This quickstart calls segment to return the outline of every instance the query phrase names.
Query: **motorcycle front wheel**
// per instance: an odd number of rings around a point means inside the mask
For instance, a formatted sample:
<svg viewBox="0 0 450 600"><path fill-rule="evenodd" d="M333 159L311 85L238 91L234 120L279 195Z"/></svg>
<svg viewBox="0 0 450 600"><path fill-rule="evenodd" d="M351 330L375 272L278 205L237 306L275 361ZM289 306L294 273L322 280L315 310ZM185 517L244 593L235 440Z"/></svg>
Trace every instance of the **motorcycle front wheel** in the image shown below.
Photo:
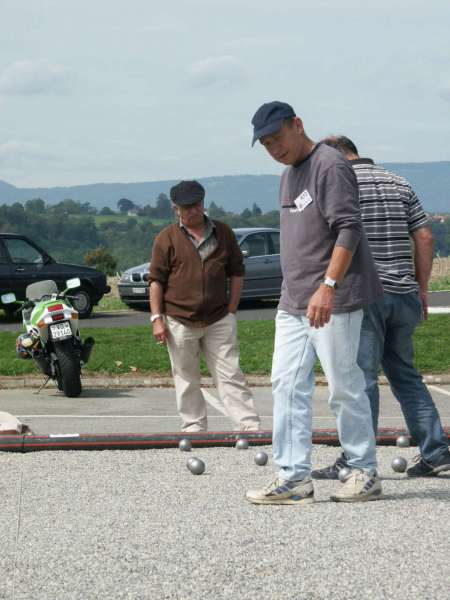
<svg viewBox="0 0 450 600"><path fill-rule="evenodd" d="M58 388L68 397L76 397L80 395L82 390L81 381L80 362L79 357L73 345L72 339L55 343L54 348L57 359L56 367L56 376Z"/></svg>

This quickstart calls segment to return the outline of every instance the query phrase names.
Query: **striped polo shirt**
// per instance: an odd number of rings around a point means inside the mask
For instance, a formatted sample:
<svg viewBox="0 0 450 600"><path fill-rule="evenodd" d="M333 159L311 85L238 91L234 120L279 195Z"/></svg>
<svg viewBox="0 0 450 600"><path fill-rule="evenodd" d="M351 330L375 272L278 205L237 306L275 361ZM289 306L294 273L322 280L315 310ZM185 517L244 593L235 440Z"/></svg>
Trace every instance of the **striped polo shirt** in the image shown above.
<svg viewBox="0 0 450 600"><path fill-rule="evenodd" d="M362 220L379 276L385 291L393 293L410 293L418 290L415 274L411 238L411 234L418 229L429 225L429 220L423 209L419 200L409 184L405 179L377 165L369 158L350 160L358 180Z"/></svg>

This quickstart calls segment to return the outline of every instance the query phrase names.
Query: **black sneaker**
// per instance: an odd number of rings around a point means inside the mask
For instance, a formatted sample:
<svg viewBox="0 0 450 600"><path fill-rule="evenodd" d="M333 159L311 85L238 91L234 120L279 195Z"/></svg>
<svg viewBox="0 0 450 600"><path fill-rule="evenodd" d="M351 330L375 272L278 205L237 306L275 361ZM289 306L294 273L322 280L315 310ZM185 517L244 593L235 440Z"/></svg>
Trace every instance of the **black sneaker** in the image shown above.
<svg viewBox="0 0 450 600"><path fill-rule="evenodd" d="M450 470L450 453L447 449L437 460L432 463L426 462L419 454L418 458L420 458L416 465L407 470L407 477L428 477L437 476L439 473Z"/></svg>
<svg viewBox="0 0 450 600"><path fill-rule="evenodd" d="M322 479L337 480L339 471L344 467L348 467L348 463L343 452L337 459L334 464L324 468L312 471L311 476L314 479Z"/></svg>

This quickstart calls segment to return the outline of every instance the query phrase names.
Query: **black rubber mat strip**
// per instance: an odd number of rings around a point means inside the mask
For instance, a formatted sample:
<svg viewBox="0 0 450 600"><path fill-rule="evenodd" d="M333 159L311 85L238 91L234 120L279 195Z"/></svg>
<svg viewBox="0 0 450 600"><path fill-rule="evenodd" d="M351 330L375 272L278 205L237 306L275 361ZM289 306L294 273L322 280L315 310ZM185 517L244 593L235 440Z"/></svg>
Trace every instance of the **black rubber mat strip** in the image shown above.
<svg viewBox="0 0 450 600"><path fill-rule="evenodd" d="M169 433L137 434L122 433L112 434L66 434L32 435L0 436L0 451L13 452L28 452L48 450L110 450L114 449L129 450L168 448L177 447L181 438L189 438L194 448L207 447L234 446L238 437L246 437L251 445L270 445L272 441L272 430L263 430L255 432L208 432L183 434L179 432ZM313 444L320 444L338 446L339 441L336 429L313 429ZM397 437L408 433L403 429L381 428L378 433L377 445L395 445ZM450 441L450 427L445 429ZM410 445L416 445L413 439Z"/></svg>

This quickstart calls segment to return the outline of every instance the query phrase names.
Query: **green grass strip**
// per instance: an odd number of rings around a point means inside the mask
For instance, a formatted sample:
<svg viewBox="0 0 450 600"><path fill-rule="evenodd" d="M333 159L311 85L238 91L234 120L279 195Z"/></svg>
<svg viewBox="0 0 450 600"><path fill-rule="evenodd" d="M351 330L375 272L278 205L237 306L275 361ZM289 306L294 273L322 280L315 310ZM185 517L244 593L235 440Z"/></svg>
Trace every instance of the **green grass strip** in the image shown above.
<svg viewBox="0 0 450 600"><path fill-rule="evenodd" d="M82 336L93 335L96 342L90 361L83 372L116 375L128 373L163 375L170 375L170 364L166 348L158 345L153 341L150 326L137 326L125 328L95 329L83 330L81 321ZM421 373L441 373L450 371L450 315L431 315L428 321L423 323L418 327L415 335L416 365ZM238 326L241 354L241 365L245 374L269 375L272 361L274 332L274 321L238 321ZM37 369L30 360L17 359L15 353L15 340L19 332L0 332L0 375L15 376L29 373L38 374ZM202 361L202 371L205 375L208 371Z"/></svg>

